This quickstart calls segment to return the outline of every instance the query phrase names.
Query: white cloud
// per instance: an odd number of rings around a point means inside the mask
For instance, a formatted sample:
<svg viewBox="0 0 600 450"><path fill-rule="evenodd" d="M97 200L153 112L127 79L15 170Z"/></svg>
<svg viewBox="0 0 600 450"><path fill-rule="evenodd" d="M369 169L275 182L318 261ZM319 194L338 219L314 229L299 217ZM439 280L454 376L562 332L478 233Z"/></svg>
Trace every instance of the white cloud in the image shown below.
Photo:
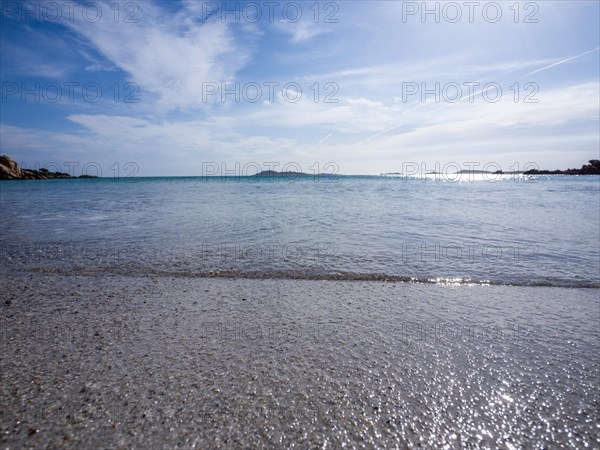
<svg viewBox="0 0 600 450"><path fill-rule="evenodd" d="M60 156L66 161L82 161L102 155L107 166L112 161L138 161L142 175L200 175L203 162L227 162L230 166L235 163L277 161L281 163L296 162L307 168L314 162L338 162L343 173L377 173L401 166L402 161L467 161L498 162L506 169L519 158L536 161L544 167L563 167L565 158L583 163L593 156L599 146L597 131L599 91L595 82L549 91L540 96L538 104L515 103L510 99L493 104L482 101L449 105L426 105L412 115L402 114L401 110L364 98L353 99L335 107L324 108L320 105L308 102L299 109L293 109L296 105L276 104L264 109L264 115L216 117L190 121L154 121L117 116L77 114L69 116L69 120L81 126L83 131L74 134L49 132L2 125L3 149L19 148L24 153L44 152ZM403 126L361 142L364 132L377 129L377 125L399 124L398 118L404 118ZM277 138L268 132L274 128L290 130ZM312 120L319 128L305 128ZM241 122L250 131L240 130Z"/></svg>
<svg viewBox="0 0 600 450"><path fill-rule="evenodd" d="M115 21L110 16L93 23L81 19L82 13L75 13L76 21L65 20L64 24L86 39L95 50L114 65L127 73L130 81L138 84L143 92L153 94L155 103L147 94L141 107L153 107L156 111L195 108L202 106L202 82L220 82L230 78L250 60L249 44L245 49L238 47L228 24L217 21L202 24L187 14L190 10L186 9L174 14L151 2L136 3L141 10L134 16L138 23ZM102 10L110 11L110 4L102 2Z"/></svg>
<svg viewBox="0 0 600 450"><path fill-rule="evenodd" d="M291 41L295 43L299 43L308 41L319 35L333 31L332 30L331 26L326 26L329 24L323 24L307 19L301 19L296 22L292 22L287 20L282 20L276 23L277 29L291 35Z"/></svg>

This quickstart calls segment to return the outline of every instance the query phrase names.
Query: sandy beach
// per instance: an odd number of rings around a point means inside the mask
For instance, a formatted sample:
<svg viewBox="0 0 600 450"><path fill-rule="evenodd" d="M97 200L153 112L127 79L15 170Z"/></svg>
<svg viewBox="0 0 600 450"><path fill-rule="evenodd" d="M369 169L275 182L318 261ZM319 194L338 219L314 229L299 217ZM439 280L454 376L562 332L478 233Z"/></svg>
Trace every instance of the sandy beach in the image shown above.
<svg viewBox="0 0 600 450"><path fill-rule="evenodd" d="M598 381L599 370L598 289L449 285L352 281L266 280L43 274L31 273L23 275L9 274L1 278L1 448L255 448L536 448L598 448L600 444Z"/></svg>
<svg viewBox="0 0 600 450"><path fill-rule="evenodd" d="M503 450L600 449L600 0L520 2L386 1L260 2L172 0L0 0L0 450L43 449L109 450L238 449L499 449Z"/></svg>

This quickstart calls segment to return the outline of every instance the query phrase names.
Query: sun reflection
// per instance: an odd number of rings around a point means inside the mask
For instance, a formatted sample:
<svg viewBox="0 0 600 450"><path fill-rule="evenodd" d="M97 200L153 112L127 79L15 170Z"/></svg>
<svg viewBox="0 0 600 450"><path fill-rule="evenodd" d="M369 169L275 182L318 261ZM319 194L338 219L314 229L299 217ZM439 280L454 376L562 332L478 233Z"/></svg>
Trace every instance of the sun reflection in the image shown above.
<svg viewBox="0 0 600 450"><path fill-rule="evenodd" d="M454 173L434 172L428 173L413 173L409 174L395 173L382 173L379 177L424 180L430 180L438 182L447 182L454 183L459 182L463 183L478 182L497 182L513 180L525 181L537 179L536 175L527 175L523 173L498 173L488 172L484 173L472 172Z"/></svg>
<svg viewBox="0 0 600 450"><path fill-rule="evenodd" d="M430 283L448 286L484 286L488 286L491 284L490 280L473 281L473 280L469 278L451 277L438 277L429 279L428 280Z"/></svg>

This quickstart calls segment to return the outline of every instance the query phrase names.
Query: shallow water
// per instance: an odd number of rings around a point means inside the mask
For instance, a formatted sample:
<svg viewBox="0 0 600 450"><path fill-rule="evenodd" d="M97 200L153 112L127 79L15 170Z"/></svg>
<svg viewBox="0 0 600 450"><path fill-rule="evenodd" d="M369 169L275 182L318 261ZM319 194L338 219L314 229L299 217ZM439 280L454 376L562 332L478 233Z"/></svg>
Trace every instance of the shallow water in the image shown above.
<svg viewBox="0 0 600 450"><path fill-rule="evenodd" d="M600 177L582 176L504 177L452 182L448 178L356 177L281 179L243 177L212 177L21 181L0 183L2 268L89 269L131 273L165 272L191 275L212 272L259 273L265 276L320 277L333 275L364 278L375 274L403 279L585 287L600 285Z"/></svg>

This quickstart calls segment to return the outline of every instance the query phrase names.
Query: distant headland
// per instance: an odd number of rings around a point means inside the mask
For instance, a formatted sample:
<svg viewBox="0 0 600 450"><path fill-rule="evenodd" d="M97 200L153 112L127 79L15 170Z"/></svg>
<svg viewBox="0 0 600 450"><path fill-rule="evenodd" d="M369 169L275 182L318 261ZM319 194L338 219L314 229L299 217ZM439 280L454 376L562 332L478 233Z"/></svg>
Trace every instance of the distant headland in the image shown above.
<svg viewBox="0 0 600 450"><path fill-rule="evenodd" d="M0 155L0 180L27 180L31 179L35 180L54 179L83 178L97 178L96 176L84 175L77 177L72 176L67 173L59 172L51 172L46 169L42 168L38 170L26 169L21 169L16 162L6 155Z"/></svg>
<svg viewBox="0 0 600 450"><path fill-rule="evenodd" d="M262 171L252 176L259 177L300 177L313 176L306 173L301 172L289 171L281 172L270 170Z"/></svg>
<svg viewBox="0 0 600 450"><path fill-rule="evenodd" d="M583 166L579 169L553 170L540 170L534 169L523 172L526 175L600 175L600 160L589 160L589 164Z"/></svg>
<svg viewBox="0 0 600 450"><path fill-rule="evenodd" d="M481 170L460 170L455 173L455 175L470 174L470 175L477 174L484 174L507 175L513 174L534 175L600 175L600 160L594 160L589 160L589 164L585 164L579 169L553 170L545 170L533 169L525 171L507 171L507 172L500 170L494 172ZM381 176L394 175L404 175L403 173L397 172L391 173L382 173ZM436 175L441 173L435 172L428 172L429 175Z"/></svg>

